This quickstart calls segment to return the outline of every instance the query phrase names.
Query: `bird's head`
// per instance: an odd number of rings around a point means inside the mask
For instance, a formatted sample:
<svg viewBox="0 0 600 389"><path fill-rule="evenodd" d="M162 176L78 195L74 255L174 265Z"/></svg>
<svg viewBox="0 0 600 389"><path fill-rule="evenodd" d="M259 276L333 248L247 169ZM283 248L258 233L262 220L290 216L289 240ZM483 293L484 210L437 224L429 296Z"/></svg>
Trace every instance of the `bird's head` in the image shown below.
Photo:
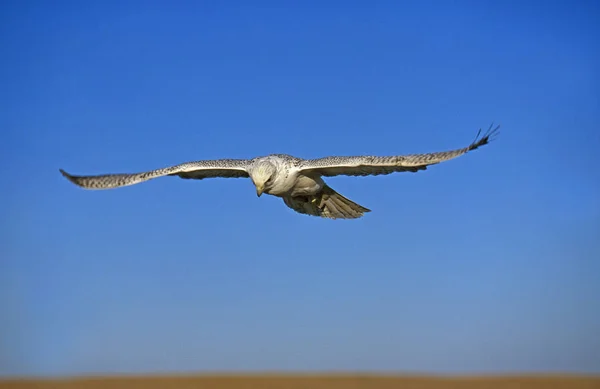
<svg viewBox="0 0 600 389"><path fill-rule="evenodd" d="M274 179L276 175L277 169L275 165L268 161L264 161L256 165L250 172L250 176L256 188L257 194L260 197L264 191L269 189L272 184Z"/></svg>

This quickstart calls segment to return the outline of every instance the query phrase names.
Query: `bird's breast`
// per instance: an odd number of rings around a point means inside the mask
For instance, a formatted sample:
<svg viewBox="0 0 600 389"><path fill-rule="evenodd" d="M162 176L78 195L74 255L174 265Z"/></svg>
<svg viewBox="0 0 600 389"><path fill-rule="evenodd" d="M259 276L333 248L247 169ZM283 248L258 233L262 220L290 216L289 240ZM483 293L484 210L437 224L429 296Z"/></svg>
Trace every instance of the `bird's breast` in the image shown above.
<svg viewBox="0 0 600 389"><path fill-rule="evenodd" d="M311 177L303 175L299 175L295 180L294 186L290 189L289 193L293 196L308 196L313 195L321 191L324 185L324 181L319 177Z"/></svg>
<svg viewBox="0 0 600 389"><path fill-rule="evenodd" d="M281 177L276 180L265 192L271 195L277 196L281 196L287 194L294 186L295 178L286 177Z"/></svg>

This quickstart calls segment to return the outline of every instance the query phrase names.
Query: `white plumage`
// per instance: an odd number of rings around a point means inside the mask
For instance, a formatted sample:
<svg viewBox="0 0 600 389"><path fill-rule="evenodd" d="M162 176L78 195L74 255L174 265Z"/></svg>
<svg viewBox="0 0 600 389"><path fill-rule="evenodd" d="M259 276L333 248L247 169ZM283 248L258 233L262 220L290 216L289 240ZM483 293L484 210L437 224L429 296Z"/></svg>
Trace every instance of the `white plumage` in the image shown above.
<svg viewBox="0 0 600 389"><path fill-rule="evenodd" d="M251 178L256 188L258 197L264 193L282 198L287 206L299 213L333 219L352 219L361 217L370 210L346 198L328 186L321 177L342 175L353 176L382 175L398 172L416 172L425 169L429 166L455 158L489 143L491 137L497 133L499 126L494 128L490 127L485 135L478 140L481 129L476 140L467 147L449 151L419 154L392 156L333 156L316 159L302 159L284 154L276 154L250 159L225 159L197 161L140 173L112 174L85 176L72 175L60 169L61 173L73 183L85 189L109 189L132 185L163 176L177 176L187 179L226 178Z"/></svg>

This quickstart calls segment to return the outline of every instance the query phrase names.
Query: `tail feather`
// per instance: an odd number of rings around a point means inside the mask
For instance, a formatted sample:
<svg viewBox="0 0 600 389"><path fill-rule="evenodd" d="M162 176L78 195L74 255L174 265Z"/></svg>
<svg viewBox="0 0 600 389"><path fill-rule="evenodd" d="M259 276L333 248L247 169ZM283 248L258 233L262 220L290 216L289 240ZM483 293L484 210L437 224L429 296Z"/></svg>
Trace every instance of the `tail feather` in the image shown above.
<svg viewBox="0 0 600 389"><path fill-rule="evenodd" d="M326 185L320 193L312 196L290 197L284 197L283 199L286 205L297 212L304 214L326 218L335 219L354 219L362 217L367 212L372 211L350 200Z"/></svg>

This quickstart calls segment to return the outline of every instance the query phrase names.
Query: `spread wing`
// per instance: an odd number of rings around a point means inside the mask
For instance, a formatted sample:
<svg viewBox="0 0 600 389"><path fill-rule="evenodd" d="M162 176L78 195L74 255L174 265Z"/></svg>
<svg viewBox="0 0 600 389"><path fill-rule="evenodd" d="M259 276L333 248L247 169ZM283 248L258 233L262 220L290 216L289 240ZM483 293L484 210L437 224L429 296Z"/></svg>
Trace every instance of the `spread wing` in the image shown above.
<svg viewBox="0 0 600 389"><path fill-rule="evenodd" d="M299 167L299 171L303 173L308 173L312 172L325 176L333 176L342 175L353 176L384 175L396 172L416 172L422 170L426 170L427 166L446 161L455 158L489 143L498 130L499 126L494 128L490 127L484 135L480 139L481 129L479 131L476 138L469 146L459 149L449 151L420 154L393 156L385 156L381 157L375 156L336 156L307 160L303 161Z"/></svg>
<svg viewBox="0 0 600 389"><path fill-rule="evenodd" d="M137 184L152 179L164 176L178 176L185 179L228 178L250 177L245 168L250 164L250 160L236 159L223 159L219 160L208 160L184 163L179 165L169 167L145 172L135 173L112 174L80 176L70 174L59 168L61 174L75 184L86 189L109 189Z"/></svg>

